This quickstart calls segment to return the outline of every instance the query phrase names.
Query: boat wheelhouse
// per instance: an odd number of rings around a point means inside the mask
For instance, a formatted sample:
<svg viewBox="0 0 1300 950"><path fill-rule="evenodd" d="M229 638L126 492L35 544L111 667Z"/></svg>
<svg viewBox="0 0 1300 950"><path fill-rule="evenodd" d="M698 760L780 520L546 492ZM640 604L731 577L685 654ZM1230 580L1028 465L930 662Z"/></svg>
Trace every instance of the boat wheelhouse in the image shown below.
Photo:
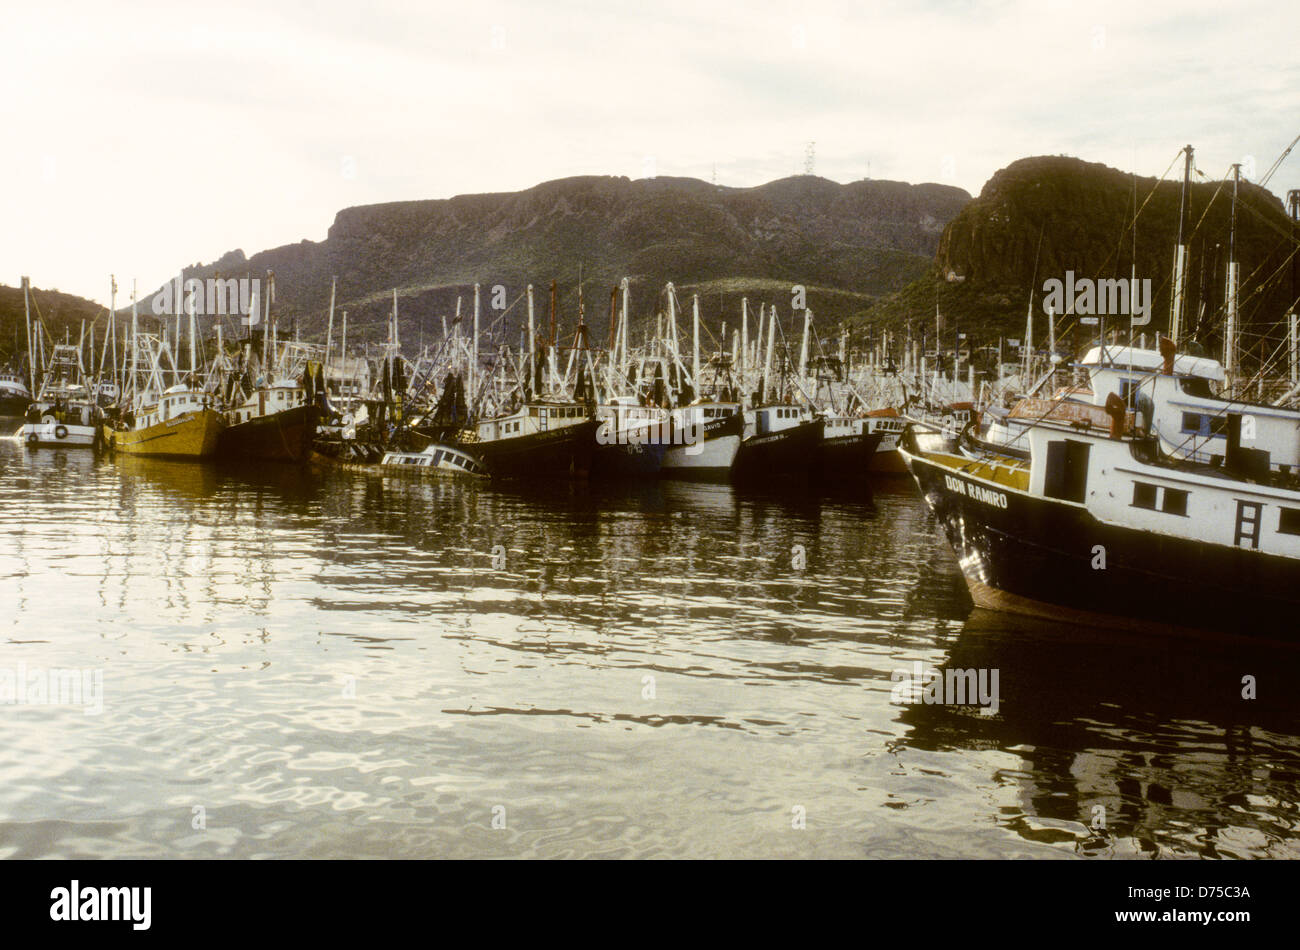
<svg viewBox="0 0 1300 950"><path fill-rule="evenodd" d="M1163 339L1164 352L1125 346L1092 347L1078 365L1088 373L1089 386L1060 391L1050 400L1026 396L1009 410L991 410L982 440L1022 450L1027 447L1026 432L1040 420L1059 421L1104 435L1110 427L1106 405L1123 406L1127 415L1126 432L1136 428L1158 439L1162 453L1178 458L1216 465L1225 461L1232 416L1240 417L1240 448L1256 460L1256 464L1283 475L1300 473L1300 410L1225 398L1219 391L1226 380L1222 364L1210 358L1175 353L1171 344Z"/></svg>
<svg viewBox="0 0 1300 950"><path fill-rule="evenodd" d="M1126 347L1093 347L1080 362L1090 377L1094 405L1104 405L1108 397L1115 394L1142 417L1138 422L1160 440L1162 452L1204 463L1221 462L1226 452L1230 415L1242 415L1242 444L1258 452L1267 453L1267 467L1283 473L1300 471L1300 410L1225 398L1220 394L1226 376L1222 365L1214 359L1173 353L1171 344L1167 353Z"/></svg>

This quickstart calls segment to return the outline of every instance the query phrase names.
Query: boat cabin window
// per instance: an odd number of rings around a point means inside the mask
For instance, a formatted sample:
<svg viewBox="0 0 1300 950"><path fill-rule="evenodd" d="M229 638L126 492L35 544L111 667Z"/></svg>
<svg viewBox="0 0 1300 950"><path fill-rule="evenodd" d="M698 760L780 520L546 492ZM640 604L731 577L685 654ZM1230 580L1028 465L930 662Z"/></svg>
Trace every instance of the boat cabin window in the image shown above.
<svg viewBox="0 0 1300 950"><path fill-rule="evenodd" d="M1134 482L1132 507L1155 510L1157 506L1157 497L1158 491L1157 486L1139 482Z"/></svg>
<svg viewBox="0 0 1300 950"><path fill-rule="evenodd" d="M1163 495L1161 510L1166 513L1182 516L1186 516L1189 493L1183 490L1165 488Z"/></svg>
<svg viewBox="0 0 1300 950"><path fill-rule="evenodd" d="M1280 508L1278 530L1279 534L1300 535L1300 509L1286 508Z"/></svg>
<svg viewBox="0 0 1300 950"><path fill-rule="evenodd" d="M1212 388L1210 380L1202 377L1181 377L1180 382L1180 387L1183 392L1189 395L1205 398L1211 398L1215 395Z"/></svg>
<svg viewBox="0 0 1300 950"><path fill-rule="evenodd" d="M1182 433L1187 434L1194 434L1206 437L1226 434L1227 426L1227 416L1184 412L1182 416Z"/></svg>

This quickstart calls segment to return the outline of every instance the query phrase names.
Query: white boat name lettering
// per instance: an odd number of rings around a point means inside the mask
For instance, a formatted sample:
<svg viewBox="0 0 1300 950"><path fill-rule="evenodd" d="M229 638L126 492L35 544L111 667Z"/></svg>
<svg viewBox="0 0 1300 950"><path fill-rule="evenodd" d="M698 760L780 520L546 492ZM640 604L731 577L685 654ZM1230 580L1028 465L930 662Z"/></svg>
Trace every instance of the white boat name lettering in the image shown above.
<svg viewBox="0 0 1300 950"><path fill-rule="evenodd" d="M1003 493L991 490L975 484L968 484L949 475L945 475L945 484L948 490L970 498L981 503L1004 509L1008 506L1007 496Z"/></svg>

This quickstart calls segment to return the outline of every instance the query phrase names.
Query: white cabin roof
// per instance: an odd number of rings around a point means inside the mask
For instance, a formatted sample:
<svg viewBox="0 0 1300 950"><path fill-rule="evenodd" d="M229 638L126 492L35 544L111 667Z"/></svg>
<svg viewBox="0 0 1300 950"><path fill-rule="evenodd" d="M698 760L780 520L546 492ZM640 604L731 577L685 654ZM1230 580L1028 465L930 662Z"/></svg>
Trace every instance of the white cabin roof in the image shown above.
<svg viewBox="0 0 1300 950"><path fill-rule="evenodd" d="M1134 369L1159 373L1163 369L1164 360L1158 351L1127 346L1123 347L1110 346L1105 348L1105 359L1102 355L1102 347L1092 347L1079 363L1086 367L1099 367L1108 366L1120 369ZM1176 354L1174 364L1174 375L1199 377L1221 382L1226 378L1222 365L1214 359L1183 354Z"/></svg>

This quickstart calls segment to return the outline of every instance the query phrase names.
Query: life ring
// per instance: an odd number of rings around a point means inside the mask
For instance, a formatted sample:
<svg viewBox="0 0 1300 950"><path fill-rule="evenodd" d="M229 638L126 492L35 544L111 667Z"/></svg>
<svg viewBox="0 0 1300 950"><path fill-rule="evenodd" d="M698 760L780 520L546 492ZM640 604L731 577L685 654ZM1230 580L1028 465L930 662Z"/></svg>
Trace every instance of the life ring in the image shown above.
<svg viewBox="0 0 1300 950"><path fill-rule="evenodd" d="M67 437L68 433L67 427L61 424L55 427L54 434L56 438L61 440Z"/></svg>
<svg viewBox="0 0 1300 950"><path fill-rule="evenodd" d="M33 430L34 431L29 432L27 438L27 442L30 444L35 444L39 442L39 436L37 432Z"/></svg>

